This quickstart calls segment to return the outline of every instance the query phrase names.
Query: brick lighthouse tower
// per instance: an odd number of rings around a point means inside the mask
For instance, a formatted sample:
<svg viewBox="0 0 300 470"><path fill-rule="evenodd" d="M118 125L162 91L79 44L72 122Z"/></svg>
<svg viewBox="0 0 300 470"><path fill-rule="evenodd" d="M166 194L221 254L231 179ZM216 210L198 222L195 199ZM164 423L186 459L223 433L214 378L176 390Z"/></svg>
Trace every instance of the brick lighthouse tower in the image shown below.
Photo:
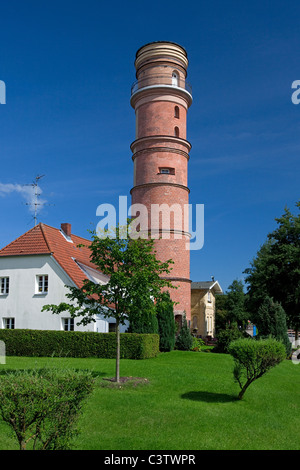
<svg viewBox="0 0 300 470"><path fill-rule="evenodd" d="M175 319L180 322L181 317L185 312L188 322L191 318L190 252L189 248L188 215L189 191L187 180L189 153L191 146L186 139L186 131L187 111L192 102L192 95L186 80L188 61L186 50L176 43L159 41L144 45L137 51L135 60L136 80L132 87L130 101L136 116L136 140L131 144L134 166L134 182L131 190L132 204L141 204L147 207L148 229L155 241L156 257L162 261L173 259L172 271L167 277L177 289L170 289L171 298L177 303L174 307Z"/></svg>

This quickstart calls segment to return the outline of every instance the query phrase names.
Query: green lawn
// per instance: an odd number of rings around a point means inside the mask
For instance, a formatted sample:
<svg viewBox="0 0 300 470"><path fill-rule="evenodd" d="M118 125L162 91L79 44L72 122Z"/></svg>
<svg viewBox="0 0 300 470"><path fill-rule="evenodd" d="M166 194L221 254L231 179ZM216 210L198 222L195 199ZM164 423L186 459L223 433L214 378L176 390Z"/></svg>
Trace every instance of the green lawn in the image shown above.
<svg viewBox="0 0 300 470"><path fill-rule="evenodd" d="M101 387L102 377L110 377L114 375L115 361L107 359L37 358L24 358L8 357L5 365L0 365L0 370L15 368L40 368L46 366L91 369L97 376L95 390L86 403L83 414L80 419L80 434L74 443L74 448L84 450L244 450L299 450L300 366L289 361L285 361L252 384L247 391L242 402L236 399L239 389L233 380L233 361L231 356L223 354L174 351L149 360L121 360L121 376L145 377L149 380L148 384L135 387L125 386L120 389ZM17 449L17 445L8 428L4 423L0 422L0 450Z"/></svg>

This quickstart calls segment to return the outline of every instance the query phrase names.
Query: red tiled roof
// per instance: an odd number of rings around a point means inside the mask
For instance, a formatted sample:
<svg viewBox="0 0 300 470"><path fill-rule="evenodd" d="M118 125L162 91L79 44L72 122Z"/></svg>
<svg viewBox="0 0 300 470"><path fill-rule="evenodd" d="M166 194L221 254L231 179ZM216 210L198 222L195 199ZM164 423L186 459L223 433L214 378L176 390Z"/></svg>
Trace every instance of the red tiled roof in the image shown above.
<svg viewBox="0 0 300 470"><path fill-rule="evenodd" d="M47 254L52 255L55 260L78 287L81 287L86 276L76 262L77 261L96 270L97 268L90 260L91 251L88 247L91 243L91 241L72 234L71 237L72 242L68 241L59 229L40 223L8 245L0 250L0 257L7 256L32 255ZM86 245L82 247L78 247L79 244Z"/></svg>

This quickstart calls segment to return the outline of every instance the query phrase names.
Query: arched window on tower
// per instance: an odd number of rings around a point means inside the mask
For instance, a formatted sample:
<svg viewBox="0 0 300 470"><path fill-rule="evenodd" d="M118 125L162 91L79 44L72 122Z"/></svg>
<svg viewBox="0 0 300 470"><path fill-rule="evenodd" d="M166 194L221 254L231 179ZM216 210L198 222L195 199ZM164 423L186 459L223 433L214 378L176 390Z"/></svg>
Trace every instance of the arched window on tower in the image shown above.
<svg viewBox="0 0 300 470"><path fill-rule="evenodd" d="M172 86L179 86L179 80L178 73L177 71L173 71L172 74Z"/></svg>
<svg viewBox="0 0 300 470"><path fill-rule="evenodd" d="M179 128L176 126L174 129L174 133L175 137L179 137Z"/></svg>
<svg viewBox="0 0 300 470"><path fill-rule="evenodd" d="M175 106L174 111L174 117L179 119L180 115L179 117L179 107L177 106Z"/></svg>

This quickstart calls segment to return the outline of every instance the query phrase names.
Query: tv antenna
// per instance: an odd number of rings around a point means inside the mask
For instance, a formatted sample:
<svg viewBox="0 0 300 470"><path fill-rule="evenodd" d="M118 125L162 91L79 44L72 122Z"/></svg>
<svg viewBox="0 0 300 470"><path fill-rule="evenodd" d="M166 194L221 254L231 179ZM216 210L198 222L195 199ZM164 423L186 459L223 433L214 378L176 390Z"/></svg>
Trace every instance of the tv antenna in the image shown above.
<svg viewBox="0 0 300 470"><path fill-rule="evenodd" d="M33 187L34 197L33 202L29 203L25 203L27 204L25 205L34 206L34 217L33 215L34 221L34 226L38 225L37 224L37 220L38 206L43 206L46 204L44 203L40 203L39 201L39 197L41 194L38 190L38 181L46 175L37 175L34 181L34 182L29 185Z"/></svg>

